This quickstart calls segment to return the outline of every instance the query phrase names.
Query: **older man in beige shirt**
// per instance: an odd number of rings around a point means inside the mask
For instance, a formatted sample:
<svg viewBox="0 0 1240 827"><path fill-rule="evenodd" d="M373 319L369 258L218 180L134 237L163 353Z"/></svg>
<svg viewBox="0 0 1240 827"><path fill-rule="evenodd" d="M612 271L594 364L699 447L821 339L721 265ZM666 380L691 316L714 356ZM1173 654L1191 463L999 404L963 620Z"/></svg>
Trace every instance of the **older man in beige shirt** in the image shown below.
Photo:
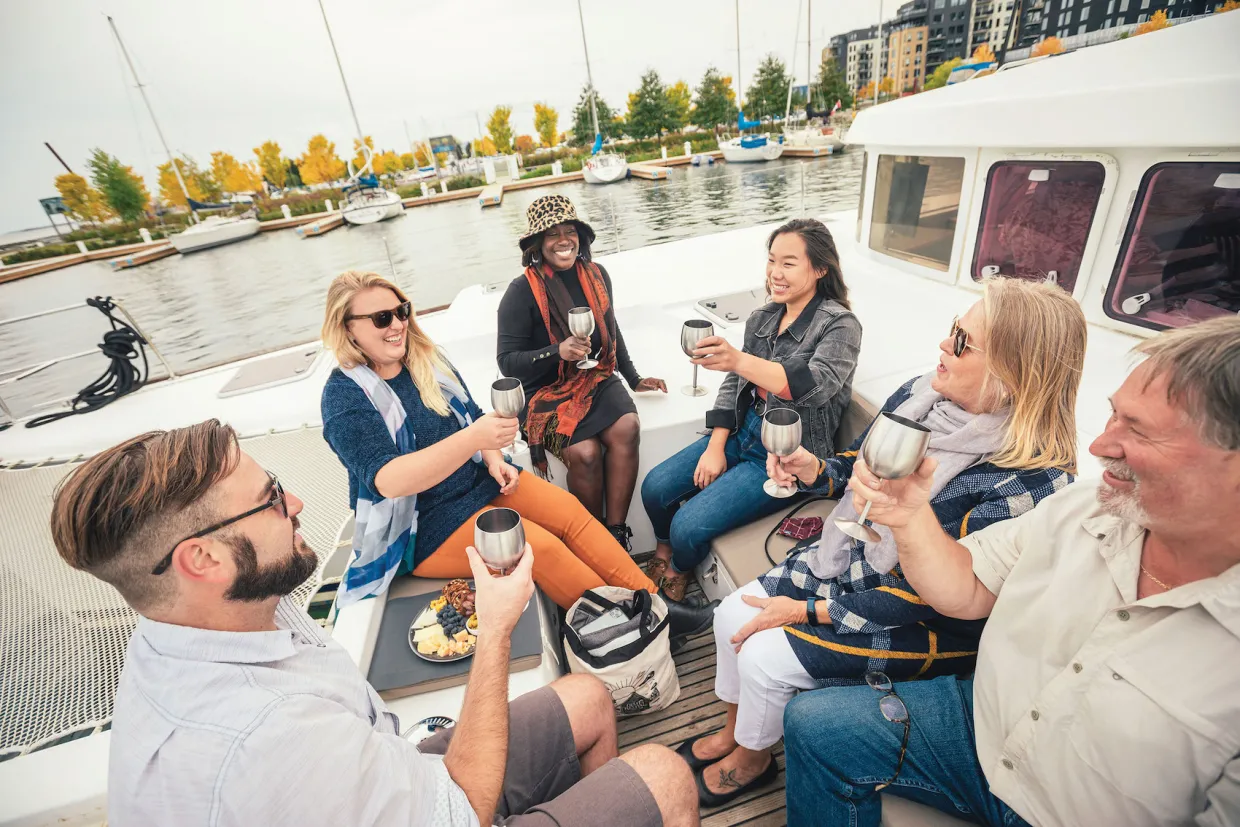
<svg viewBox="0 0 1240 827"><path fill-rule="evenodd" d="M858 461L850 484L860 506L870 500L872 520L891 527L899 545L900 565L922 599L947 616L989 619L972 679L945 678L894 686L903 705L867 686L829 689L803 695L789 707L785 718L789 825L878 825L881 805L876 787L982 823L1052 825L1234 825L1240 822L1240 319L1232 317L1160 334L1138 347L1146 357L1112 397L1113 413L1104 432L1089 448L1106 470L1098 485L1079 481L1027 513L956 541L944 534L927 505L934 461L903 481L879 481Z"/></svg>

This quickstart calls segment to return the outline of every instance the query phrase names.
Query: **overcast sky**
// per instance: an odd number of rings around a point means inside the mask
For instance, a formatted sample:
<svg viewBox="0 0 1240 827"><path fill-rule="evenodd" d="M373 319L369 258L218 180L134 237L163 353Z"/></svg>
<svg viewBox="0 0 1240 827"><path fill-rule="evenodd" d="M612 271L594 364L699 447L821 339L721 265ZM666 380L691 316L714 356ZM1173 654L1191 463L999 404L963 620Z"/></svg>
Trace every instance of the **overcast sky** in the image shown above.
<svg viewBox="0 0 1240 827"><path fill-rule="evenodd" d="M268 138L278 141L287 156L300 155L311 135L323 131L343 155L351 149L354 131L316 0L0 0L0 233L46 223L37 199L55 195L53 180L63 170L42 143L48 140L75 172L83 173L90 148L101 147L135 168L155 191L154 167L165 157L105 20L113 15L152 101L170 147L207 164L214 149L252 161L252 148ZM437 0L323 0L362 125L380 149L408 150L405 123L414 140L446 132L471 141L495 104L511 105L516 134L533 133L533 102L543 100L559 110L562 132L587 76L574 0ZM621 110L645 69L656 68L666 84L682 79L694 86L711 63L728 75L737 69L734 0L582 0L595 82L607 103ZM742 70L747 83L758 61L770 51L789 61L799 7L811 0L740 0ZM876 22L880 0L812 0L812 47L817 56L831 35ZM805 25L802 21L793 67L803 83L806 70ZM885 0L884 14L893 14L899 0Z"/></svg>

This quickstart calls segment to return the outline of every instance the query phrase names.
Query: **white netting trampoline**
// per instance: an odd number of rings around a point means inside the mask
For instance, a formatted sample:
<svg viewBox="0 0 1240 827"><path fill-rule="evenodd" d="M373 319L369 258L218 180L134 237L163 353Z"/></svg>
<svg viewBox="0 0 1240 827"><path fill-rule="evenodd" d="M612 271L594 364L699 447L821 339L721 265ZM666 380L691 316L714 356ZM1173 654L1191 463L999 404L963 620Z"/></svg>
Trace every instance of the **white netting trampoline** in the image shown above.
<svg viewBox="0 0 1240 827"><path fill-rule="evenodd" d="M0 761L85 734L108 724L127 645L137 618L111 587L66 565L54 549L48 525L54 487L75 466L67 465L0 471L0 667ZM277 474L286 488L306 502L300 518L302 535L322 559L333 551L338 528L349 513L346 473L321 437L321 427L243 439L242 448L266 468ZM313 578L293 594L303 605L309 601L318 578Z"/></svg>

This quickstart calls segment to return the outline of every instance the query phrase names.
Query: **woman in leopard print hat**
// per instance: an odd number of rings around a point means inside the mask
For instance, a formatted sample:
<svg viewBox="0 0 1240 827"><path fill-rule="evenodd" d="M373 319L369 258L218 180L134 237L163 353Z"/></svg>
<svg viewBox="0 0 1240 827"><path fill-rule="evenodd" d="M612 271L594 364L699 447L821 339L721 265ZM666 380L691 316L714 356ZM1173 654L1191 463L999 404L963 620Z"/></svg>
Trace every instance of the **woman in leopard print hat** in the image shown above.
<svg viewBox="0 0 1240 827"><path fill-rule="evenodd" d="M529 402L522 418L536 467L545 476L547 452L562 460L568 466L568 489L612 532L627 550L631 533L625 521L636 484L640 425L634 402L628 391L668 391L664 380L640 377L633 365L615 318L612 285L607 270L592 260L591 245L596 235L590 226L578 218L572 202L560 194L537 198L527 210L528 228L520 240L524 273L510 283L498 313L498 364L504 375L521 379ZM570 335L567 314L573 307L589 307L595 316L595 329L590 341ZM598 366L583 370L576 365L590 354ZM617 372L626 380L628 390L622 385Z"/></svg>

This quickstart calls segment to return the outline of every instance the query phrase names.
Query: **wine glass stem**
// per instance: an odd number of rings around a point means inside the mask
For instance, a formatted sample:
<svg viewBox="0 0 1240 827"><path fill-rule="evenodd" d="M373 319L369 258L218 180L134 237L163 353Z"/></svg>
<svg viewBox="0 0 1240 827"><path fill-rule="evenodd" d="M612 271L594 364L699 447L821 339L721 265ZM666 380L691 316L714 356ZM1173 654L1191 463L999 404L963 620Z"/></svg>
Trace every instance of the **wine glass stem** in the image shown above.
<svg viewBox="0 0 1240 827"><path fill-rule="evenodd" d="M694 363L693 368L693 387L695 391L698 386L698 365Z"/></svg>
<svg viewBox="0 0 1240 827"><path fill-rule="evenodd" d="M867 501L863 509L858 518L858 524L864 525L867 519L872 503L872 501Z"/></svg>

